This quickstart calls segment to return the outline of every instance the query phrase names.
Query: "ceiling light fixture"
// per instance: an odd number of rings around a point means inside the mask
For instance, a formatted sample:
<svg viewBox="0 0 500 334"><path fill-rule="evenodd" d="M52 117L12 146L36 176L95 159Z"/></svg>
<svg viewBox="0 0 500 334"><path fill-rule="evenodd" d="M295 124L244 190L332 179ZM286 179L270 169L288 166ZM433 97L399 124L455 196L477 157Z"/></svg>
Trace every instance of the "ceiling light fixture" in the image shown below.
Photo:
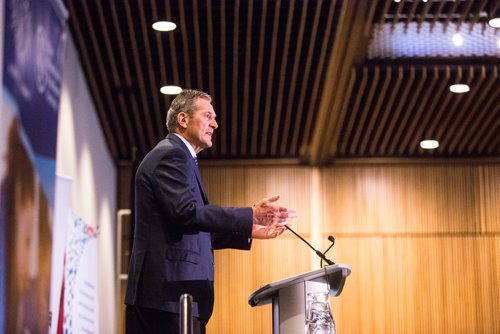
<svg viewBox="0 0 500 334"><path fill-rule="evenodd" d="M160 88L160 92L166 95L175 95L179 94L182 90L182 88L178 86L172 85L168 85Z"/></svg>
<svg viewBox="0 0 500 334"><path fill-rule="evenodd" d="M167 31L171 31L175 29L176 28L176 24L172 22L168 21L160 21L153 23L153 25L152 26L155 30L164 32Z"/></svg>
<svg viewBox="0 0 500 334"><path fill-rule="evenodd" d="M439 147L439 142L436 140L422 140L420 143L420 147L423 149L435 149Z"/></svg>
<svg viewBox="0 0 500 334"><path fill-rule="evenodd" d="M455 33L452 38L453 43L457 46L461 46L462 45L464 40L463 41L463 37L458 33Z"/></svg>
<svg viewBox="0 0 500 334"><path fill-rule="evenodd" d="M500 28L500 17L498 17L496 18L490 19L488 23L491 27L496 28Z"/></svg>
<svg viewBox="0 0 500 334"><path fill-rule="evenodd" d="M449 90L454 93L465 93L470 91L470 87L466 84L454 84L449 87Z"/></svg>

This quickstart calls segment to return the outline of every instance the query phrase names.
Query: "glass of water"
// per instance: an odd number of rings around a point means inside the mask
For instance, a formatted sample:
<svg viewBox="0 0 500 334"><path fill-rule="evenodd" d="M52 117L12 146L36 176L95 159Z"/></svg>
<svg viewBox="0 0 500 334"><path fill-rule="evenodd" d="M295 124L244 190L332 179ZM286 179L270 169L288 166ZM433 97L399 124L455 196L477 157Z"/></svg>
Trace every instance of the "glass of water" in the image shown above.
<svg viewBox="0 0 500 334"><path fill-rule="evenodd" d="M306 319L305 334L335 334L335 325L331 313L329 301L329 292L323 292L317 293L308 293L307 297L306 310Z"/></svg>

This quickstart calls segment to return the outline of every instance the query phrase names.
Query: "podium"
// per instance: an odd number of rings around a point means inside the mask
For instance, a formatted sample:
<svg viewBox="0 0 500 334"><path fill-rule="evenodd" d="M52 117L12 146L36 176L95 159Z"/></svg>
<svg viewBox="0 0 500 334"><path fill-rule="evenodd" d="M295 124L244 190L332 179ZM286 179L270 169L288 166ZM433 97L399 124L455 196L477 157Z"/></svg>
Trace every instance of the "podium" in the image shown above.
<svg viewBox="0 0 500 334"><path fill-rule="evenodd" d="M249 296L248 302L252 307L265 305L272 302L272 322L273 334L304 334L305 327L306 303L306 297L308 293L323 292L327 292L332 296L338 296L342 291L346 278L351 272L351 268L345 264L335 264L320 269L294 276L278 281L270 283L258 289Z"/></svg>

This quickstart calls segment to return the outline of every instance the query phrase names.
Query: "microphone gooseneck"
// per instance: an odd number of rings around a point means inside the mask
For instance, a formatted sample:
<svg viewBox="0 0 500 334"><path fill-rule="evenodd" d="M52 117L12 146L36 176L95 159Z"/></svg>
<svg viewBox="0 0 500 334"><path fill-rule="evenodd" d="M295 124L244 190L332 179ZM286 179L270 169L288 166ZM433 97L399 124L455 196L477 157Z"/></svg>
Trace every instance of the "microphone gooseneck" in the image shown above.
<svg viewBox="0 0 500 334"><path fill-rule="evenodd" d="M301 236L297 233L291 228L287 225L285 225L286 228L295 235L301 240L309 246L321 259L320 266L322 266L322 261L325 261L328 265L332 265L335 264L335 263L326 257L325 254L333 245L333 244L323 253L318 250L315 248L307 241ZM332 241L331 240L330 237L334 240L335 240L333 237L329 236L328 240Z"/></svg>

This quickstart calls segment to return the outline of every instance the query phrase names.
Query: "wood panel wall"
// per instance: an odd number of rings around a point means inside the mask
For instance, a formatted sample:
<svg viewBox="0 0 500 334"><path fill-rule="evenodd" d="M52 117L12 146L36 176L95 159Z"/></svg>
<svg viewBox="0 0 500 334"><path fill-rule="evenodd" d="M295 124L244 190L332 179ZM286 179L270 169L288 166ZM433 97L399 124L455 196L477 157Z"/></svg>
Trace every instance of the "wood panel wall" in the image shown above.
<svg viewBox="0 0 500 334"><path fill-rule="evenodd" d="M328 246L327 235L334 235L337 243L329 255L334 262L350 264L352 270L341 296L332 299L333 313L339 333L498 333L500 329L498 313L500 309L500 165L475 165L387 166L341 166L321 169L306 167L202 167L204 183L212 203L231 206L250 205L266 195L282 194L280 203L298 208L299 216L293 228L323 250ZM255 240L251 252L228 250L216 252L216 305L208 333L271 333L271 306L252 308L247 304L248 295L266 283L310 270L319 268L319 261L306 246L289 232L270 242Z"/></svg>

